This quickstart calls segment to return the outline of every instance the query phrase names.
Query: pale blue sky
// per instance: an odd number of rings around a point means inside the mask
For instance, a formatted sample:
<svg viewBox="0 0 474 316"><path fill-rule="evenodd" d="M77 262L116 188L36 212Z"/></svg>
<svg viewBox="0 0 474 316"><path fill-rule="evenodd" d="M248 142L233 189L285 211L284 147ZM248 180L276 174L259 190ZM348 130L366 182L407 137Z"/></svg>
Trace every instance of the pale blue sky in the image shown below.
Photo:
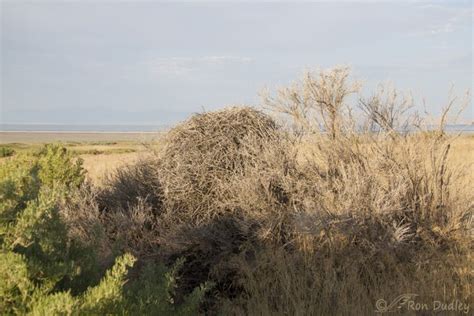
<svg viewBox="0 0 474 316"><path fill-rule="evenodd" d="M415 1L338 1L310 3L295 2L206 2L190 1L181 3L150 1L123 2L101 1L1 1L1 102L0 123L128 124L170 124L204 108L208 110L232 104L259 104L258 92L265 87L273 88L288 84L306 69L344 64L352 66L356 77L366 81L367 91L379 81L390 80L399 88L412 91L419 102L424 96L429 109L436 114L447 98L450 85L454 84L459 92L472 88L473 65L472 60L472 1L419 2ZM466 120L474 119L472 107L463 114Z"/></svg>

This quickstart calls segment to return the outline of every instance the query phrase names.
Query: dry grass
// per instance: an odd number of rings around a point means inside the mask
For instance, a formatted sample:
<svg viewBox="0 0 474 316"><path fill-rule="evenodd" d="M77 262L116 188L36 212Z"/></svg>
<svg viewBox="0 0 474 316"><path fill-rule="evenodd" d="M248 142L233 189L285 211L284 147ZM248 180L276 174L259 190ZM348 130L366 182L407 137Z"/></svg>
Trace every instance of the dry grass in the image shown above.
<svg viewBox="0 0 474 316"><path fill-rule="evenodd" d="M457 138L453 140L451 149L451 153L448 158L449 162L454 166L464 166L466 169L466 174L469 182L474 184L474 135L464 135Z"/></svg>
<svg viewBox="0 0 474 316"><path fill-rule="evenodd" d="M122 166L136 162L143 153L141 152L134 152L134 153L102 153L97 155L87 154L80 155L80 157L84 159L84 166L90 179L97 185L101 185L103 182L106 176ZM474 182L474 136L470 135L462 135L454 139L453 139L449 157L448 158L450 162L453 166L460 166L464 165L466 168L467 181L471 183ZM307 152L311 151L311 146L307 146L303 145L299 152ZM100 149L105 152L109 149L107 145L102 145Z"/></svg>
<svg viewBox="0 0 474 316"><path fill-rule="evenodd" d="M15 154L38 151L45 143L50 142L59 143L74 155L83 159L88 178L97 185L102 185L105 180L106 176L118 168L131 163L138 161L140 157L147 155L147 147L158 143L162 134L152 133L147 133L145 137L140 133L45 133L23 132L13 136L6 132L2 136L8 135L1 140L5 143L4 147L12 149ZM21 142L10 142L14 140ZM0 158L0 162L5 158Z"/></svg>
<svg viewBox="0 0 474 316"><path fill-rule="evenodd" d="M105 180L108 174L112 173L115 170L124 166L124 165L131 164L139 160L140 155L143 155L143 153L125 153L123 154L106 154L92 155L88 154L80 155L84 162L83 165L87 171L87 175L90 180L96 185L101 186Z"/></svg>

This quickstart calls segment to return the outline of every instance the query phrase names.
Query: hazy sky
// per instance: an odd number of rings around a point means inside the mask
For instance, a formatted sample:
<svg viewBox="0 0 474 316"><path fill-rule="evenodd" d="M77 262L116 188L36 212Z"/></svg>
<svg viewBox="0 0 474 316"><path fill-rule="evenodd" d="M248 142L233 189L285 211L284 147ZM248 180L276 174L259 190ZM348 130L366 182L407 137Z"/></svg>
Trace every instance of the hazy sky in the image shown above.
<svg viewBox="0 0 474 316"><path fill-rule="evenodd" d="M352 66L356 77L365 80L369 89L378 81L390 80L400 89L411 90L418 99L425 97L429 109L436 113L447 99L450 86L453 82L459 92L473 87L472 45L473 41L472 1L419 2L411 1L337 1L313 3L291 2L185 2L131 1L127 2L97 1L1 1L1 123L130 124L155 124L172 123L204 108L208 110L231 104L259 104L258 92L265 87L273 88L288 84L306 69L344 64ZM474 120L472 106L464 115L464 119Z"/></svg>

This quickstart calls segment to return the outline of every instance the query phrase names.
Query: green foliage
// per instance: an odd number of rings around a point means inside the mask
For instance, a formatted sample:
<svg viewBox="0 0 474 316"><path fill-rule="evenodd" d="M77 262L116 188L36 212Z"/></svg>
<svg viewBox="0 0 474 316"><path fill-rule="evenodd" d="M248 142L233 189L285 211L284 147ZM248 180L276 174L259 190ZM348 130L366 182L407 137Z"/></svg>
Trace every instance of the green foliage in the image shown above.
<svg viewBox="0 0 474 316"><path fill-rule="evenodd" d="M70 291L51 291L44 287L37 287L29 278L28 265L24 256L11 252L1 252L0 257L0 314L22 314L29 313L34 315L79 314L88 314L161 315L197 315L199 304L210 285L206 284L196 289L179 304L174 303L174 290L176 286L177 273L183 261L177 263L169 272L163 265L147 265L138 279L134 281L124 290L128 268L132 267L136 259L128 253L117 259L115 265L107 271L105 276L97 286L91 287L81 295L73 296Z"/></svg>
<svg viewBox="0 0 474 316"><path fill-rule="evenodd" d="M40 182L37 173L38 166L36 161L30 157L22 156L4 163L0 167L0 241L2 240L9 225L16 219L17 213L25 208L27 202L36 198L39 192Z"/></svg>
<svg viewBox="0 0 474 316"><path fill-rule="evenodd" d="M4 234L5 225L9 224L16 219L17 213L24 210L28 201L37 200L40 192L40 188L52 197L65 196L70 189L80 186L84 182L85 173L82 167L82 161L78 159L74 162L72 157L65 149L55 145L46 145L37 155L22 155L3 163L0 167L0 237Z"/></svg>
<svg viewBox="0 0 474 316"><path fill-rule="evenodd" d="M125 278L128 268L133 266L136 259L129 254L124 254L116 263L113 268L108 271L100 283L100 284L95 287L89 289L82 297L82 301L80 306L81 310L89 312L105 314L106 313L118 313L126 306L122 296L122 289L125 282Z"/></svg>
<svg viewBox="0 0 474 316"><path fill-rule="evenodd" d="M127 268L132 266L135 260L131 255L127 254L117 259L115 264L106 274L102 281L98 285L87 290L83 295L75 296L71 295L70 291L52 292L44 287L40 287L34 284L29 278L28 264L24 256L16 254L12 252L2 252L0 255L0 314L22 314L29 313L34 315L79 314L91 314L120 313L126 306L123 301L122 288L127 272Z"/></svg>
<svg viewBox="0 0 474 316"><path fill-rule="evenodd" d="M74 162L72 155L64 148L57 145L46 145L40 152L38 163L40 168L38 174L42 183L53 190L58 190L64 192L75 187L79 187L83 182L85 177L85 172L82 166L83 161L77 158Z"/></svg>
<svg viewBox="0 0 474 316"><path fill-rule="evenodd" d="M0 157L9 157L14 155L15 153L15 152L12 148L3 146L1 147L0 148Z"/></svg>
<svg viewBox="0 0 474 316"><path fill-rule="evenodd" d="M73 313L77 314L77 310L76 306L78 303L76 299L68 292L58 292L48 295L41 295L43 294L36 295L37 299L32 302L28 312L28 314L35 315L72 315Z"/></svg>
<svg viewBox="0 0 474 316"><path fill-rule="evenodd" d="M7 162L0 167L0 248L4 251L11 251L24 256L27 266L30 280L44 287L53 288L60 281L72 280L82 270L91 265L86 259L91 259L81 256L84 252L69 238L66 226L59 213L58 202L59 198L66 198L71 188L80 186L84 179L84 173L80 161L73 162L69 154L59 146L47 145L37 155L21 156Z"/></svg>
<svg viewBox="0 0 474 316"><path fill-rule="evenodd" d="M73 276L74 272L72 267L74 256L68 244L67 230L59 215L58 210L53 199L42 192L37 199L28 202L26 208L18 214L15 222L9 225L4 238L2 248L8 250L24 255L27 259L29 270L29 277L36 282L49 282L53 280L58 281L67 276ZM57 282L53 282L52 286Z"/></svg>
<svg viewBox="0 0 474 316"><path fill-rule="evenodd" d="M126 288L126 292L128 303L128 310L133 314L160 315L196 315L198 312L199 305L208 289L212 286L209 282L197 288L182 300L181 304L175 304L175 291L177 284L178 274L184 263L184 260L178 260L173 267L169 270L163 265L151 264L146 265L138 279Z"/></svg>
<svg viewBox="0 0 474 316"><path fill-rule="evenodd" d="M126 287L128 269L132 267L136 260L131 254L126 254L116 259L115 264L97 284L98 278L92 278L100 271L94 250L86 247L70 237L67 226L62 217L59 206L70 198L74 189L80 187L84 180L84 173L81 160L73 158L65 149L55 145L48 145L34 155L21 155L0 165L0 314L66 315L87 314L195 314L207 287L198 288L180 304L174 303L177 274L183 262L178 262L170 272L162 265L148 265L140 276Z"/></svg>
<svg viewBox="0 0 474 316"><path fill-rule="evenodd" d="M29 304L61 287L65 287L82 274L90 273L95 266L91 256L83 256L87 249L82 249L68 237L67 227L60 215L58 204L60 199L65 199L72 188L80 186L84 179L84 173L80 161L73 162L70 155L63 149L54 145L48 145L35 155L22 155L0 165L0 249L2 256L2 292L6 292L1 305L1 310L10 313L23 313ZM4 271L5 267L10 267L15 273Z"/></svg>
<svg viewBox="0 0 474 316"><path fill-rule="evenodd" d="M2 251L0 254L0 314L13 313L19 314L25 311L26 304L34 288L33 284L28 277L28 268L23 256L10 251Z"/></svg>

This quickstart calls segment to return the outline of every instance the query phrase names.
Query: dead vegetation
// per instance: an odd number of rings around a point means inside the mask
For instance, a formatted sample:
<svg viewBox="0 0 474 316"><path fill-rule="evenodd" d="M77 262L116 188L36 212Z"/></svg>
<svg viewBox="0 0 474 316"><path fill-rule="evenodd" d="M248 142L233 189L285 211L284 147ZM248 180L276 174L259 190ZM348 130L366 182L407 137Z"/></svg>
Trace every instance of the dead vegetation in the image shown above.
<svg viewBox="0 0 474 316"><path fill-rule="evenodd" d="M412 100L392 89L382 89L369 98L359 97L358 112L348 102L360 86L351 79L347 67L305 75L300 82L279 92L277 97L265 96L263 101L267 108L283 115L274 119L262 112L248 107L236 107L196 115L171 130L155 156L118 170L93 200L95 204L69 206L78 234L90 235L91 223L100 223L111 244L117 243L146 261L152 260L170 262L183 256L186 260L178 291L182 296L204 281L212 280L216 286L201 309L209 313L281 315L332 314L365 314L374 312L376 301L381 298L389 300L403 293L417 293L421 301L458 299L472 306L472 222L474 195L466 186L466 166L451 163L449 157L453 136L438 132L423 132L421 119L412 111Z"/></svg>
<svg viewBox="0 0 474 316"><path fill-rule="evenodd" d="M220 213L240 208L247 209L250 203L240 203L246 200L237 199L233 190L235 186L246 185L241 181L256 176L255 171L262 173L257 177L263 180L264 173L284 173L285 164L288 159L281 142L282 138L281 133L276 124L270 117L254 109L243 107L234 107L215 112L198 114L170 131L160 156L161 164L160 177L162 181L164 190L164 201L167 209L171 211L173 217L180 217L182 213L198 221L214 217Z"/></svg>

